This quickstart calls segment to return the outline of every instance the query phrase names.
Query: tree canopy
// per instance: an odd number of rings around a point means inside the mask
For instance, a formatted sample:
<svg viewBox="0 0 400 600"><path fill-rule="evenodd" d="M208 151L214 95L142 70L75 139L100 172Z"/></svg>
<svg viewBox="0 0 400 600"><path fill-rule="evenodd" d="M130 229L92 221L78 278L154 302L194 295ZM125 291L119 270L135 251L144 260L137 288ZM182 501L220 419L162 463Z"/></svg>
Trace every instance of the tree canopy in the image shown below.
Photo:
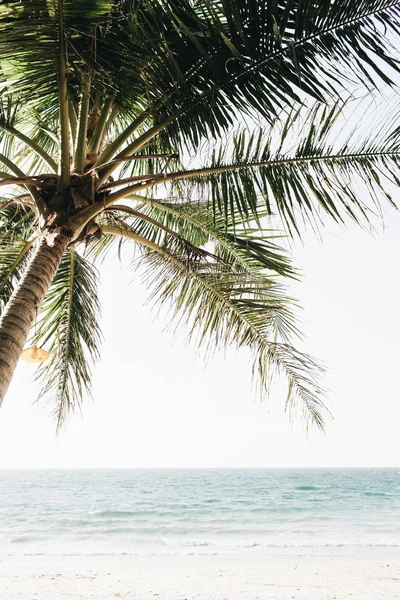
<svg viewBox="0 0 400 600"><path fill-rule="evenodd" d="M275 372L283 373L288 381L287 408L322 427L327 413L320 381L321 368L314 359L299 352L291 344L298 333L293 313L293 301L285 294L284 279L298 276L282 246L282 236L273 223L276 216L288 235L299 235L303 220L315 227L325 219L367 221L398 184L400 128L383 120L376 130L343 132L341 125L345 102L393 86L399 66L396 42L400 25L400 2L378 0L283 0L167 0L10 0L0 5L0 189L5 190L0 205L0 309L5 310L41 240L62 231L72 239L40 309L35 343L48 344L52 358L38 370L45 396L55 397L56 423L61 424L69 410L80 405L84 390L90 387L90 360L98 359L101 336L98 323L97 272L94 264L120 239L139 247L154 299L175 304L177 324L187 320L199 343L214 347L235 344L250 347L262 390L268 389Z"/></svg>

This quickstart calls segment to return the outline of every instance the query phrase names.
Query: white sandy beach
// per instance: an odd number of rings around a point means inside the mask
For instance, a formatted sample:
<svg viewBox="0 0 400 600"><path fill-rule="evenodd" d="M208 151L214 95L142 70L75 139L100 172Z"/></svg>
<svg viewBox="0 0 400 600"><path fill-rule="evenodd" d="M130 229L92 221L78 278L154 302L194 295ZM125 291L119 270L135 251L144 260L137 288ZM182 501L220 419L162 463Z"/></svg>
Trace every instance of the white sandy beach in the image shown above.
<svg viewBox="0 0 400 600"><path fill-rule="evenodd" d="M0 600L199 600L379 600L396 600L400 598L400 555L390 557L318 556L226 557L205 556L136 558L131 556L113 557L65 557L51 558L49 563L46 557L2 559L0 573Z"/></svg>

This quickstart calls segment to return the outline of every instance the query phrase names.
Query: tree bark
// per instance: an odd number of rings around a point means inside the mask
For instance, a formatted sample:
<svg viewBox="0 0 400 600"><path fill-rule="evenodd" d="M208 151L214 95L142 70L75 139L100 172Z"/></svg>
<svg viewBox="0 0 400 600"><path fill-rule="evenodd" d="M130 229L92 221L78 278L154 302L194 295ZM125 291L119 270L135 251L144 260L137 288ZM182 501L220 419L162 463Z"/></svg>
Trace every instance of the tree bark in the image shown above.
<svg viewBox="0 0 400 600"><path fill-rule="evenodd" d="M12 295L0 319L0 406L2 404L25 343L34 322L37 312L56 273L65 250L72 238L60 233L56 235L54 242L51 246L44 235L18 286Z"/></svg>

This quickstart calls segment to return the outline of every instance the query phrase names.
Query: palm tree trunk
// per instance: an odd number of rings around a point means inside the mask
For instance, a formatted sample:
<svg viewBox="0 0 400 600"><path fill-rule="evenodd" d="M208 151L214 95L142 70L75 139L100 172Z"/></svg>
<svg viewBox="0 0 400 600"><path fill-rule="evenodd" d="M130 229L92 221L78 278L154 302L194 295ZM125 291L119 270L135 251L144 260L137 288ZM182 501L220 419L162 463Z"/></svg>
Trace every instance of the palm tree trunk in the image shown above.
<svg viewBox="0 0 400 600"><path fill-rule="evenodd" d="M41 304L48 289L56 273L65 250L72 238L60 233L54 238L54 242L51 246L44 235L35 254L29 264L24 275L9 301L7 306L0 319L0 407L3 401L27 338L34 322L38 308Z"/></svg>

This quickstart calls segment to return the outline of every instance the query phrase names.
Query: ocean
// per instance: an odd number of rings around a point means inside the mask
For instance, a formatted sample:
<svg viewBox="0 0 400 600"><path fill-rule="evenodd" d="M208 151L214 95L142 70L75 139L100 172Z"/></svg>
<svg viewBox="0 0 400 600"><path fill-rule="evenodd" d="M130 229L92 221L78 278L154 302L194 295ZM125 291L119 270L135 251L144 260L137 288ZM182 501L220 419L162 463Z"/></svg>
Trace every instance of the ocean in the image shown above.
<svg viewBox="0 0 400 600"><path fill-rule="evenodd" d="M8 556L177 555L260 555L277 554L312 555L359 554L370 550L400 547L400 469L245 469L147 470L52 470L0 471L0 558Z"/></svg>

